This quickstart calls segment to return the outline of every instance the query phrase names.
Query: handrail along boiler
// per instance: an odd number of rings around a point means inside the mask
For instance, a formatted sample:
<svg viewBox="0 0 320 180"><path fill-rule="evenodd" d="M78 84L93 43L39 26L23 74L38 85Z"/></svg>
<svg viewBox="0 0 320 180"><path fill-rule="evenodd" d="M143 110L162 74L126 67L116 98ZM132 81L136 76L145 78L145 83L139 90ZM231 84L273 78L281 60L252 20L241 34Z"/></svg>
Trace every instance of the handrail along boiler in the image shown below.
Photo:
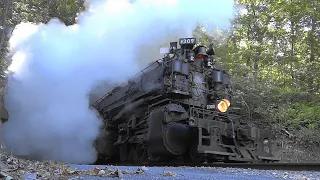
<svg viewBox="0 0 320 180"><path fill-rule="evenodd" d="M231 162L258 162L262 161L269 162L275 160L271 147L271 132L251 126L244 122L242 116L232 107L232 91L229 76L226 72L215 67L213 57L215 52L211 43L208 49L203 45L196 46L196 38L181 38L179 41L180 49L177 42L171 42L169 50L162 59L154 62L123 86L116 87L109 93L92 105L104 119L104 124L101 135L95 143L100 158L118 162L135 161L133 162L179 160L196 163L218 161Z"/></svg>

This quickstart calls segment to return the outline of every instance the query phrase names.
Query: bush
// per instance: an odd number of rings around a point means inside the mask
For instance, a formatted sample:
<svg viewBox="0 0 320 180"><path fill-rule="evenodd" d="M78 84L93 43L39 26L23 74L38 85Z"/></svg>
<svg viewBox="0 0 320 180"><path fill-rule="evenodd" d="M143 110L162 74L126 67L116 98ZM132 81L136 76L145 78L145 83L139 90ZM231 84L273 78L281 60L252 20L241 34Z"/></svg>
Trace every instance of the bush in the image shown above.
<svg viewBox="0 0 320 180"><path fill-rule="evenodd" d="M320 130L316 129L301 128L301 130L296 133L296 142L301 145L305 147L307 147L320 146L320 137L319 139Z"/></svg>
<svg viewBox="0 0 320 180"><path fill-rule="evenodd" d="M296 136L299 144L305 146L313 144L320 145L319 135L320 129L319 123L320 121L320 95L309 93L290 88L286 88L273 85L269 85L263 82L255 82L242 80L238 80L234 80L233 85L235 93L235 100L238 101L244 100L249 108L248 113L251 117L251 121L260 127L266 128L267 127L272 127L278 129L285 129Z"/></svg>
<svg viewBox="0 0 320 180"><path fill-rule="evenodd" d="M320 106L315 106L309 103L307 104L299 102L295 103L294 103L288 107L283 109L277 113L277 115L283 124L283 125L292 129L296 129L299 130L303 128L312 129L319 129L320 115Z"/></svg>

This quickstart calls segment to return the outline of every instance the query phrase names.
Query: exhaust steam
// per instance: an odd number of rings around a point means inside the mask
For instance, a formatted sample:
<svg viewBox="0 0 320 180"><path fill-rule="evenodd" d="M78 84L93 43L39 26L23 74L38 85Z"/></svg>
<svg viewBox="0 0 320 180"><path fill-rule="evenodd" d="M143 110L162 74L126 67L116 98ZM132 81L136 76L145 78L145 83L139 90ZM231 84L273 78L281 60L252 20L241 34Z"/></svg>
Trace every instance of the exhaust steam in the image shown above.
<svg viewBox="0 0 320 180"><path fill-rule="evenodd" d="M230 20L233 16L233 0L130 0L91 0L85 2L87 10L79 15L77 24L70 26L66 26L57 19L53 19L47 24L40 24L22 23L17 26L10 40L10 50L13 56L8 75L8 92L5 98L5 106L9 114L9 121L2 126L7 151L19 156L31 157L37 159L48 159L62 161L70 163L92 163L96 160L97 152L93 146L93 142L99 134L100 120L96 112L89 108L89 100L88 93L93 92L101 96L101 92L91 90L99 81L105 81L107 86L126 82L128 78L136 73L150 62L160 57L159 48L163 45L182 37L190 37L197 23L205 23L214 28L224 28L230 26Z"/></svg>

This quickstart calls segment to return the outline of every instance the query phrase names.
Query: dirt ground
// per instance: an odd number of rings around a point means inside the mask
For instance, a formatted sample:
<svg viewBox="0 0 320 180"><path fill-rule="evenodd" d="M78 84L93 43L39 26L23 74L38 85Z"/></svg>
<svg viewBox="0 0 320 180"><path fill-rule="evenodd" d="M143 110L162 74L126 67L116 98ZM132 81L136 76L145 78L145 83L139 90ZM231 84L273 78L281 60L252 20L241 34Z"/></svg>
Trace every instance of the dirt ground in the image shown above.
<svg viewBox="0 0 320 180"><path fill-rule="evenodd" d="M51 161L36 161L18 158L7 153L0 149L0 179L10 180L27 179L58 180L66 180L72 177L96 176L105 177L117 177L122 178L124 174L140 174L145 172L145 167L140 167L133 171L122 171L117 167L111 168L113 169L107 168L102 169L95 167L97 166L92 166L84 170L79 170L74 168L69 165L63 163ZM79 179L78 177L74 179Z"/></svg>
<svg viewBox="0 0 320 180"><path fill-rule="evenodd" d="M28 179L27 176L32 179L35 179L41 177L41 179L61 179L62 176L57 171L62 164L57 163L48 161L44 162L34 161L18 158L7 153L0 149L0 178L11 180L14 179Z"/></svg>

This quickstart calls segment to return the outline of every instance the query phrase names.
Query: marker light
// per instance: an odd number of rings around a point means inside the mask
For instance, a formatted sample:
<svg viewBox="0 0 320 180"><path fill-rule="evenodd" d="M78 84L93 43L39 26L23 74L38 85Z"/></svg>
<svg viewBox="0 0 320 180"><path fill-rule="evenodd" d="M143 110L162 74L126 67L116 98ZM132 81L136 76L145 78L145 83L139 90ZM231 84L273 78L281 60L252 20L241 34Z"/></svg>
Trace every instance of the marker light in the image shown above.
<svg viewBox="0 0 320 180"><path fill-rule="evenodd" d="M222 99L218 104L216 108L219 112L226 112L228 108L230 105L230 101L226 99Z"/></svg>

